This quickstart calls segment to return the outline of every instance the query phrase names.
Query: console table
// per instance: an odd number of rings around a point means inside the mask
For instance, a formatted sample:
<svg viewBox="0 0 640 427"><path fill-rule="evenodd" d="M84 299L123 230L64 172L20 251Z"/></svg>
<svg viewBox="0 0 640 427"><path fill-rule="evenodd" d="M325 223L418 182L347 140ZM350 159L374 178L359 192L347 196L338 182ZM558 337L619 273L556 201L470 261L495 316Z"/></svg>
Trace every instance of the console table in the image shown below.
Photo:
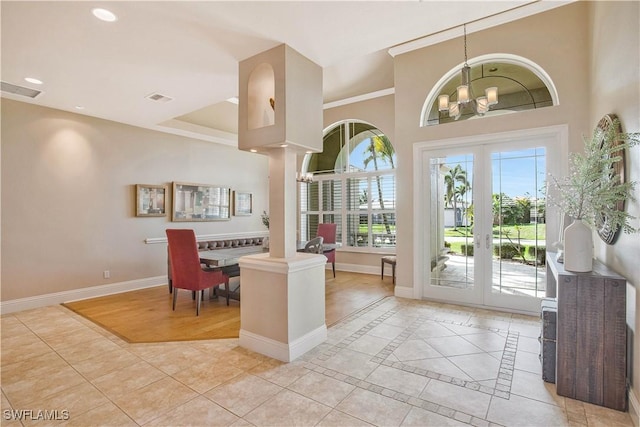
<svg viewBox="0 0 640 427"><path fill-rule="evenodd" d="M603 264L594 260L592 272L576 273L565 271L563 264L556 262L556 253L546 253L548 286L557 289L557 337L556 378L557 394L564 396L623 411L627 411L626 356L626 279L609 269Z"/></svg>

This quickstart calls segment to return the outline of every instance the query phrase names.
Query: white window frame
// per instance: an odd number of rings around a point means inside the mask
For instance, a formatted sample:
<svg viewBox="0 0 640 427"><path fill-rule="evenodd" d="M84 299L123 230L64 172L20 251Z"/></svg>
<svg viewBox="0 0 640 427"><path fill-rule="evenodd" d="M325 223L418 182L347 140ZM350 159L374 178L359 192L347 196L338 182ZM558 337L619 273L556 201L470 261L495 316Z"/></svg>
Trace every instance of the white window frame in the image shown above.
<svg viewBox="0 0 640 427"><path fill-rule="evenodd" d="M374 181L376 176L393 176L395 186L396 178L395 168L375 171L351 173L341 173L321 175L314 177L314 181L318 183L318 201L319 210L300 210L300 215L301 221L300 225L301 229L307 226L308 222L302 219L304 216L317 215L320 223L322 223L325 215L332 215L339 216L340 220L339 228L340 232L339 242L341 245L338 250L342 251L372 253L395 253L396 246L383 246L379 247L373 246L373 215L382 214L393 214L397 219L396 202L394 198L394 209L372 209L372 199ZM347 179L353 178L358 179L367 178L367 191L370 196L368 201L366 210L359 210L348 209L346 198ZM348 215L362 215L366 214L368 219L368 233L367 246L352 246L348 244ZM339 209L329 210L325 210L322 202L323 198L323 187L322 182L340 182L340 194L342 198ZM308 191L308 184L301 183L300 188L301 192ZM307 193L306 198L310 197Z"/></svg>

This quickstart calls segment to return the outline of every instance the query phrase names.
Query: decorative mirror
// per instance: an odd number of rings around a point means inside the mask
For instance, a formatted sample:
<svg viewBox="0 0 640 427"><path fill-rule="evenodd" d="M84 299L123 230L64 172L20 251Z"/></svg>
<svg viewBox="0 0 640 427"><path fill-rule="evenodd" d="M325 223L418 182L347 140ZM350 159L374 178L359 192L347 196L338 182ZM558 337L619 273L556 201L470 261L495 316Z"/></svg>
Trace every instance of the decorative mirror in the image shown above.
<svg viewBox="0 0 640 427"><path fill-rule="evenodd" d="M177 222L189 222L208 221L229 220L231 211L231 188L204 184L173 182L173 202L172 221Z"/></svg>
<svg viewBox="0 0 640 427"><path fill-rule="evenodd" d="M620 233L620 228L613 229L607 218L604 214L600 214L596 219L596 225L598 234L605 243L610 245L614 243ZM620 183L625 183L625 151L621 149L618 155L621 158L613 164L610 174L612 180L617 174ZM617 117L613 114L607 114L599 122L596 130L601 139L601 144L604 143L604 135L614 123L614 121ZM624 201L620 201L616 206L616 210L623 211L625 207ZM613 147L620 145L621 141L617 138L612 144ZM618 121L618 129L615 129L616 133L621 133L622 129Z"/></svg>

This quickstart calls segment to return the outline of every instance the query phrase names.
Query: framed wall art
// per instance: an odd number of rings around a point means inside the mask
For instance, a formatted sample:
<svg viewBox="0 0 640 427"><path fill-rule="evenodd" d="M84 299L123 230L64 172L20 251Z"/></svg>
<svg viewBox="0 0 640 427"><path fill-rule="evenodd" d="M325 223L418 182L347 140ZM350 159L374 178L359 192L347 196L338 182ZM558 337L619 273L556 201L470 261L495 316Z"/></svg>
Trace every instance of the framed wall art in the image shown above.
<svg viewBox="0 0 640 427"><path fill-rule="evenodd" d="M227 187L215 185L173 182L173 200L172 221L177 222L191 222L208 221L229 220L231 212L231 190Z"/></svg>
<svg viewBox="0 0 640 427"><path fill-rule="evenodd" d="M252 200L252 193L248 192L234 191L234 215L239 216L248 216L252 215L253 211Z"/></svg>
<svg viewBox="0 0 640 427"><path fill-rule="evenodd" d="M166 210L165 206L167 193L167 186L161 185L156 185L136 184L136 216L141 217L151 217L166 216Z"/></svg>

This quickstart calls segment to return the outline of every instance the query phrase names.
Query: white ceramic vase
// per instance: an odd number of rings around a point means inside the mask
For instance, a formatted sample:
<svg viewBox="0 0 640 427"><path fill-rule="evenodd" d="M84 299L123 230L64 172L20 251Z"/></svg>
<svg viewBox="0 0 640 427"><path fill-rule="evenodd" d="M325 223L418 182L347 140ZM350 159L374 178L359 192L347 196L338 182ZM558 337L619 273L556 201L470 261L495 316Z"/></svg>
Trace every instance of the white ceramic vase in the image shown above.
<svg viewBox="0 0 640 427"><path fill-rule="evenodd" d="M269 249L269 236L267 236L263 238L262 245L264 249Z"/></svg>
<svg viewBox="0 0 640 427"><path fill-rule="evenodd" d="M591 228L581 220L575 220L564 230L564 267L566 271L577 272L588 272L592 270L593 254L593 233Z"/></svg>

